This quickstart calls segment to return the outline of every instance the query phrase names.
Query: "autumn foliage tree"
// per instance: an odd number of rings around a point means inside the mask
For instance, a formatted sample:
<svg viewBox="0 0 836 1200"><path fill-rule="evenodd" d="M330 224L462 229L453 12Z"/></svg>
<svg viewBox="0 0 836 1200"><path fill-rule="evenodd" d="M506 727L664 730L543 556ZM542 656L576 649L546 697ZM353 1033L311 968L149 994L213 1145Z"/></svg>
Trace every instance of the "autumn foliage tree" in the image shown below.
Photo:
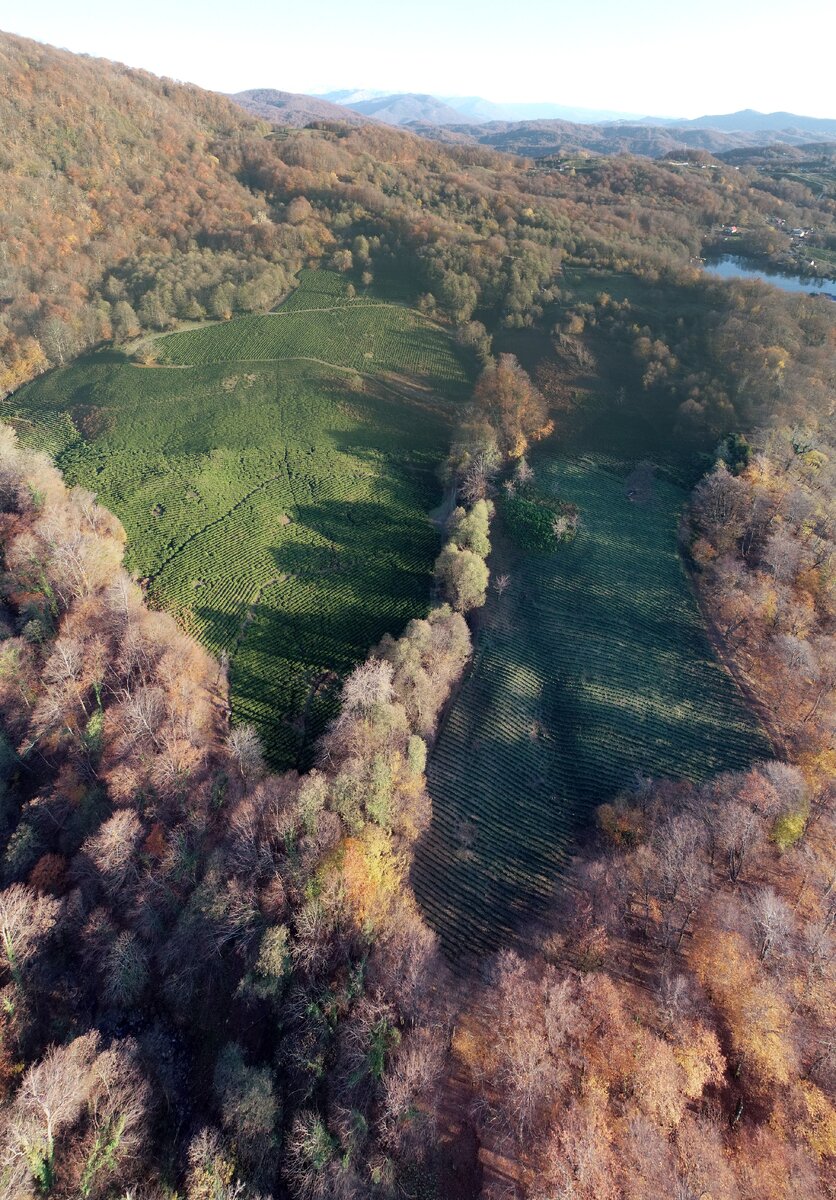
<svg viewBox="0 0 836 1200"><path fill-rule="evenodd" d="M545 400L512 354L501 354L487 365L477 381L472 397L470 421L475 425L486 425L494 434L499 451L504 458L517 459L524 455L530 442L548 434L551 429Z"/></svg>
<svg viewBox="0 0 836 1200"><path fill-rule="evenodd" d="M807 1198L825 1197L836 1144L832 1040L828 1032L834 1004L833 977L817 950L825 925L832 954L833 797L818 835L782 854L778 834L783 814L807 787L800 768L771 763L695 785L670 783L644 786L599 810L600 843L576 861L564 907L541 935L539 953L524 958L508 950L497 957L492 978L461 1017L455 1047L474 1087L476 1120L485 1144L522 1182L521 1195L539 1198L704 1194L735 1198L784 1197L784 1179L774 1174L781 1162Z"/></svg>

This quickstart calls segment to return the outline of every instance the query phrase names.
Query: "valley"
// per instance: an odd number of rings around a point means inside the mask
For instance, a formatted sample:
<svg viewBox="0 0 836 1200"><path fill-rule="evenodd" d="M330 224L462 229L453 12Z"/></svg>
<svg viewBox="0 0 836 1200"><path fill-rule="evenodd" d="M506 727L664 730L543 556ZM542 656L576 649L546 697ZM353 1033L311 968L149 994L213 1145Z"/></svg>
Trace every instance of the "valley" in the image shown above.
<svg viewBox="0 0 836 1200"><path fill-rule="evenodd" d="M451 11L397 33L399 13L331 7L181 14L68 13L49 0L24 16L88 51L120 44L166 75L0 32L0 1128L0 1200L830 1200L836 1126L834 849L836 845L836 308L804 276L835 278L836 202L827 88L804 64L785 96L784 46L734 55L735 79L711 80L679 13L583 13L574 56L568 14L552 9L475 22ZM511 77L515 44L519 89L534 87L533 63L583 70L586 110L486 105L479 95ZM362 66L404 84L407 56L441 95L324 91ZM771 97L769 108L683 122L605 121L616 109L717 112ZM752 262L798 275L796 291L752 280ZM215 92L178 82L216 58ZM741 277L717 278L705 262L734 252ZM750 15L727 13L722 31L755 38ZM315 70L323 97L250 84L300 87ZM617 38L623 78L604 54L605 29Z"/></svg>
<svg viewBox="0 0 836 1200"><path fill-rule="evenodd" d="M232 720L253 723L274 766L304 765L336 705L340 678L386 632L394 632L427 608L437 536L426 516L441 494L435 471L446 450L452 413L461 401L468 371L443 329L408 307L367 296L348 298L346 281L336 273L307 271L279 311L146 340L136 351L146 363L109 349L52 372L0 405L0 417L16 426L24 442L53 453L70 483L93 490L123 521L128 537L127 565L146 583L146 595L229 666Z"/></svg>
<svg viewBox="0 0 836 1200"><path fill-rule="evenodd" d="M494 580L505 574L510 582L500 594L495 586L478 624L472 665L445 719L427 771L434 816L429 831L417 848L412 878L420 904L454 962L463 963L506 944L527 943L552 904L562 873L598 806L651 776L702 780L715 773L740 769L771 754L770 742L725 669L715 659L677 549L677 528L686 494L664 469L600 454L594 455L543 450L533 460L538 490L577 505L580 526L574 539L549 554L528 553L507 536L498 517L498 543L491 560Z"/></svg>

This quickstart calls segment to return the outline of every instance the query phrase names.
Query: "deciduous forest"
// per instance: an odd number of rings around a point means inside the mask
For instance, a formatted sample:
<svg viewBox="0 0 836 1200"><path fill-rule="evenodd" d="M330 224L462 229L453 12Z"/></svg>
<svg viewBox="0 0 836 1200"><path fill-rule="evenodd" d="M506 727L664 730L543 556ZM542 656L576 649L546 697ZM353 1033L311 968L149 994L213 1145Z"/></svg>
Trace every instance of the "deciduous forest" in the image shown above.
<svg viewBox="0 0 836 1200"><path fill-rule="evenodd" d="M691 152L674 161L590 156L571 171L475 145L447 145L373 123L270 126L214 93L2 34L0 51L0 1197L16 1200L396 1200L829 1200L836 1143L834 936L836 929L836 308L828 299L708 276L700 256L732 222L768 260L785 252L774 223L814 225L823 248L836 238L836 197L762 169ZM296 598L260 646L251 720L234 657L269 613L261 595L275 585ZM196 614L197 548L242 601L222 635ZM303 637L326 647L291 707L278 666ZM187 546L192 556L167 592L132 568L137 553L167 562ZM241 555L240 514L260 527L259 565ZM205 479L224 480L193 530L175 506L206 503ZM148 403L161 444L140 441L130 417ZM409 556L388 558L387 528L409 540ZM121 466L142 453L142 480ZM277 508L260 495L281 478ZM165 505L140 489L166 485Z"/></svg>

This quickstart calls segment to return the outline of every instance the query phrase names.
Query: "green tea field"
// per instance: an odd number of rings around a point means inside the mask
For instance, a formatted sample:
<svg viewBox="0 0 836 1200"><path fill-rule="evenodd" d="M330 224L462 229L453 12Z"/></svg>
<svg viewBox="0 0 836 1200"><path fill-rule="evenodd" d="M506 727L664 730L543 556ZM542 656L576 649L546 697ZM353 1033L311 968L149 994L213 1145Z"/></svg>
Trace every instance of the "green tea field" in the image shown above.
<svg viewBox="0 0 836 1200"><path fill-rule="evenodd" d="M540 461L537 480L542 491L578 505L581 525L575 540L546 555L509 553L510 586L501 597L492 591L477 640L473 665L445 721L427 769L434 809L431 830L419 847L412 878L422 908L451 955L489 951L511 940L543 912L576 833L595 807L644 774L699 778L716 771L738 768L770 753L768 740L747 709L732 679L714 658L676 548L677 522L686 494L672 483L599 458L553 458Z"/></svg>
<svg viewBox="0 0 836 1200"><path fill-rule="evenodd" d="M420 379L437 388L454 389L463 381L462 368L449 339L440 333L439 327L414 309L366 295L347 296L345 278L335 273L309 270L300 273L300 286L276 312L251 316L166 336L154 344L160 363L188 366L247 361L304 360L337 366L361 373L394 373Z"/></svg>
<svg viewBox="0 0 836 1200"><path fill-rule="evenodd" d="M158 365L142 366L116 351L103 351L43 377L0 404L0 418L13 422L23 440L54 453L69 482L90 488L121 518L128 534L127 566L146 582L150 600L169 611L214 653L229 655L233 716L256 723L275 767L299 764L334 707L338 679L387 631L396 632L426 607L438 536L425 515L438 501L437 464L448 448L450 413L466 385L467 376L445 331L412 309L363 297L348 299L344 278L327 272L302 272L299 288L277 312L160 337L153 343Z"/></svg>

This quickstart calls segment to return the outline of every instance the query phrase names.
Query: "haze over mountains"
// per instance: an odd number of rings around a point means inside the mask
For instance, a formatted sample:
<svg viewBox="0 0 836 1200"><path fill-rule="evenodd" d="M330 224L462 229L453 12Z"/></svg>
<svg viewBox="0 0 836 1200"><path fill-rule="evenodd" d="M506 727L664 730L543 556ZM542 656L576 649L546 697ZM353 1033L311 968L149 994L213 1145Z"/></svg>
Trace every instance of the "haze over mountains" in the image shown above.
<svg viewBox="0 0 836 1200"><path fill-rule="evenodd" d="M404 124L417 119L426 123L447 124L559 120L579 124L595 124L624 122L689 129L714 129L729 132L755 132L784 130L836 135L836 119L813 118L784 111L765 114L749 108L728 114L706 115L691 119L594 109L546 102L532 103L497 103L478 96L463 97L408 93L391 94L365 89L344 89L316 95L317 99L395 124Z"/></svg>
<svg viewBox="0 0 836 1200"><path fill-rule="evenodd" d="M429 123L439 104L454 115L446 120L435 120L437 124L471 122L480 123L495 121L520 121L554 119L580 123L591 123L609 120L639 119L643 114L593 109L546 102L524 103L497 103L478 96L439 96L411 93L392 94L366 89L344 89L317 95L317 98L399 125L415 118ZM424 112L416 118L412 115L423 103ZM394 119L380 115L384 112L391 113Z"/></svg>
<svg viewBox="0 0 836 1200"><path fill-rule="evenodd" d="M578 152L602 154L629 153L658 158L678 151L702 150L715 154L759 146L824 144L836 141L836 121L781 112L764 114L748 108L732 114L708 115L689 120L643 117L550 104L495 104L480 97L440 97L417 93L384 94L372 90L344 89L316 97L264 88L240 92L231 98L252 114L279 124L301 126L317 120L370 121L405 127L421 135L450 144L481 145L500 151L536 158Z"/></svg>

